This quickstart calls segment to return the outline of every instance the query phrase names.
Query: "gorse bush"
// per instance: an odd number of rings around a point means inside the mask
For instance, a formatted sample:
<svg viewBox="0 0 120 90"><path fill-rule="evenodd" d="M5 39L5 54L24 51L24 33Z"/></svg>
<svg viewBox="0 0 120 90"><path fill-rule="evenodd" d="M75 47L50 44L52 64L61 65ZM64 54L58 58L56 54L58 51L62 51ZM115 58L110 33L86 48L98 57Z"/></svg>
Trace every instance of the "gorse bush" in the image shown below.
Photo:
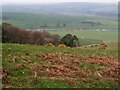
<svg viewBox="0 0 120 90"><path fill-rule="evenodd" d="M59 44L58 47L65 48L67 48L67 46L63 44Z"/></svg>
<svg viewBox="0 0 120 90"><path fill-rule="evenodd" d="M51 43L47 43L49 44L45 44L45 46L50 47L56 47Z"/></svg>
<svg viewBox="0 0 120 90"><path fill-rule="evenodd" d="M74 35L74 36L71 34L67 34L61 38L60 43L70 47L76 47L80 45L78 37Z"/></svg>

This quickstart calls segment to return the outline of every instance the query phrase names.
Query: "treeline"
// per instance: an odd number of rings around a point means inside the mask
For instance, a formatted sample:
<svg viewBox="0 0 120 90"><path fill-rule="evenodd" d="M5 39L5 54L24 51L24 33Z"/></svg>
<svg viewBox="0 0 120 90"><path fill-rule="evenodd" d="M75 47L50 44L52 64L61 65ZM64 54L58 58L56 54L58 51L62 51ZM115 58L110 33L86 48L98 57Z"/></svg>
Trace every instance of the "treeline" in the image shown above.
<svg viewBox="0 0 120 90"><path fill-rule="evenodd" d="M10 24L6 23L2 23L2 42L5 43L14 43L27 44L42 45L44 45L48 43L51 43L55 45L58 45L60 40L60 36L57 34L51 34L46 31L41 31L43 32L37 31L27 31L23 29L19 29L15 27Z"/></svg>

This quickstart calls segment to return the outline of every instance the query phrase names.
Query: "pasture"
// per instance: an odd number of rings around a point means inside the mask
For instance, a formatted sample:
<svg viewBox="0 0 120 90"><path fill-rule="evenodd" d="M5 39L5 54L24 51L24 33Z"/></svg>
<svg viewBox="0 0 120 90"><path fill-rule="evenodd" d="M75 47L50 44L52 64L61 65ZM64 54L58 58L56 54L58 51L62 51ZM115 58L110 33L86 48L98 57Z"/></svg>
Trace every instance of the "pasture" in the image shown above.
<svg viewBox="0 0 120 90"><path fill-rule="evenodd" d="M83 40L82 41L86 39L98 40L102 40L104 42L117 42L118 40L118 31L102 31L98 32L100 31L97 31L93 30L95 31L91 30L93 31L89 30L60 30L54 31L50 30L52 31L49 30L50 33L55 34L60 34L58 35L63 36L69 33L74 35L79 36L77 37L81 39L79 40Z"/></svg>

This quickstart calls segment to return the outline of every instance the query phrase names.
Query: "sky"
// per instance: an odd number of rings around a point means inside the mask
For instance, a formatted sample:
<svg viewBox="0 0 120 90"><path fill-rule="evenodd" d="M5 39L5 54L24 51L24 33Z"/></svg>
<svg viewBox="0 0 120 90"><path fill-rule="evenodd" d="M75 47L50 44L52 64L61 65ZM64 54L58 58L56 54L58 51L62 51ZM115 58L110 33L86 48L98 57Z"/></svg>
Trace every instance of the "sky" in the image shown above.
<svg viewBox="0 0 120 90"><path fill-rule="evenodd" d="M48 3L52 2L54 3L55 1L55 3L62 2L118 2L120 0L2 0L2 3L5 3L3 4L8 3L47 3L50 2Z"/></svg>

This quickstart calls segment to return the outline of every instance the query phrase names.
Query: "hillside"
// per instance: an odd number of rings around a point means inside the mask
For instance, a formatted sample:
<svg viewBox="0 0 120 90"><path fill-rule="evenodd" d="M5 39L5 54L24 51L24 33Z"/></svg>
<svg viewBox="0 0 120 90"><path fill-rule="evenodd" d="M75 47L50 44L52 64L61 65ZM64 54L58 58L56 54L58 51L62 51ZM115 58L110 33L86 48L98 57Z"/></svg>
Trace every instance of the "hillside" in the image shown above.
<svg viewBox="0 0 120 90"><path fill-rule="evenodd" d="M7 44L3 44L3 53L2 58L3 58L2 62L3 68L3 87L11 88L16 88L21 87L28 88L32 87L33 88L74 88L72 87L81 88L117 88L118 86L117 84L118 80L117 63L118 65L117 57L118 55L117 50L97 50L99 49L91 50L87 50L75 48L64 48L52 47L38 46L13 44L9 44L5 43Z"/></svg>
<svg viewBox="0 0 120 90"><path fill-rule="evenodd" d="M99 3L83 2L70 2L72 3L65 2L67 3L63 3L49 4L30 4L28 3L27 5L23 4L17 4L3 5L3 11L6 12L28 12L35 13L50 14L54 14L52 15L56 14L71 15L81 15L81 13L84 15L90 14L88 15L94 15L99 14L97 15L112 16L117 16L117 9L118 7L116 3L115 4L113 3ZM112 11L111 9L112 6ZM105 12L108 11L110 12Z"/></svg>

